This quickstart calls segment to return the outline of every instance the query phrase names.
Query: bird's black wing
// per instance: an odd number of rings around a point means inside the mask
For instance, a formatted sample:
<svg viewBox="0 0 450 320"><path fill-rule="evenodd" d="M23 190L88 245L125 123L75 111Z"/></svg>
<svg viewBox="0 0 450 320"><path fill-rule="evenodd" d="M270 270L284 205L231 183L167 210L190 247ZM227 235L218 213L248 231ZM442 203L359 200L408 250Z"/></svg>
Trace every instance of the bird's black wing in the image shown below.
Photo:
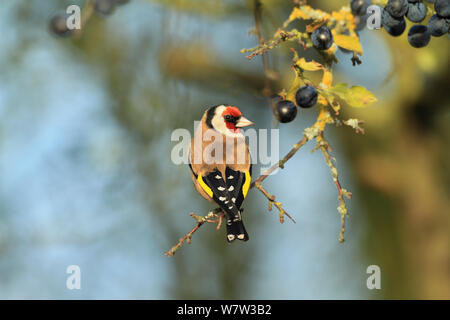
<svg viewBox="0 0 450 320"><path fill-rule="evenodd" d="M211 172L204 176L200 175L197 176L197 181L202 188L221 208L226 214L227 218L227 222L226 226L227 230L227 238L228 242L233 242L236 238L242 241L247 241L249 238L248 234L243 224L242 220L240 207L249 190L251 178L251 170L244 172L233 170L227 167L225 180L219 170Z"/></svg>
<svg viewBox="0 0 450 320"><path fill-rule="evenodd" d="M240 220L240 213L239 208L235 205L236 197L233 201L233 193L234 187L228 186L227 185L220 171L216 170L211 172L204 176L198 175L197 180L203 189L224 211L227 214L228 220L232 221L235 220Z"/></svg>
<svg viewBox="0 0 450 320"><path fill-rule="evenodd" d="M226 169L226 182L227 188L231 194L231 199L239 210L243 201L247 195L248 191L250 187L251 179L251 165L249 171L235 171L228 167Z"/></svg>

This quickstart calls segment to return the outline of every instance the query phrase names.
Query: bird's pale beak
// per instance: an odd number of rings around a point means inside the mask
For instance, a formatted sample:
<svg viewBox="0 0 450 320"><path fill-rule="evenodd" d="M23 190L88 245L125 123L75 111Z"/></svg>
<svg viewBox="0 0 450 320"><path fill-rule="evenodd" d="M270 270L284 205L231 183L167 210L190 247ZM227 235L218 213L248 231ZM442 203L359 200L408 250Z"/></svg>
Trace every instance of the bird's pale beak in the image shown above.
<svg viewBox="0 0 450 320"><path fill-rule="evenodd" d="M244 117L241 116L235 125L235 127L239 128L253 125L254 124L253 122L249 120Z"/></svg>

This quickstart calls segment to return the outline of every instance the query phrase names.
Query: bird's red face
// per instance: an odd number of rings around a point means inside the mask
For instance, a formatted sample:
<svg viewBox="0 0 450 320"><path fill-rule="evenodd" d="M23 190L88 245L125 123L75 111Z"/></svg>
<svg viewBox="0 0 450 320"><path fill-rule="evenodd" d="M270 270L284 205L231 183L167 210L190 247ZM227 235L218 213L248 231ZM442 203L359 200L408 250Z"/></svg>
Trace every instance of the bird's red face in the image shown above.
<svg viewBox="0 0 450 320"><path fill-rule="evenodd" d="M225 110L222 112L222 116L224 120L226 126L231 132L236 133L240 133L240 128L243 127L248 126L253 124L254 123L250 121L244 117L243 117L241 112L237 107L233 106L226 106Z"/></svg>

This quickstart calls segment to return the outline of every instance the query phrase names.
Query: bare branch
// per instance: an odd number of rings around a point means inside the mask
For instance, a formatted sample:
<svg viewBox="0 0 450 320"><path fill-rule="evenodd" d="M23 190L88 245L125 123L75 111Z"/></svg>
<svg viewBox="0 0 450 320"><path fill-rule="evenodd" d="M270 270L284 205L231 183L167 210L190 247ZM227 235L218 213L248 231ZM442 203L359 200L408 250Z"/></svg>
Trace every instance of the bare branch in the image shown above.
<svg viewBox="0 0 450 320"><path fill-rule="evenodd" d="M163 254L171 258L186 240L189 245L190 244L192 235L206 222L209 223L218 223L217 230L219 230L222 222L223 214L222 210L219 207L208 213L208 215L204 216L199 216L194 213L190 213L190 216L197 221L197 225L183 237L179 239L178 243L170 249Z"/></svg>
<svg viewBox="0 0 450 320"><path fill-rule="evenodd" d="M325 141L322 134L318 139L319 147L323 154L326 162L329 167L333 177L333 181L335 182L338 192L338 199L340 203L338 210L341 216L341 228L339 238L339 242L344 242L345 224L345 220L348 216L348 212L344 198L344 196L351 200L352 193L342 188L338 178L338 171L334 165L332 159L330 155L330 147L327 141Z"/></svg>
<svg viewBox="0 0 450 320"><path fill-rule="evenodd" d="M275 205L279 211L280 215L280 223L284 223L284 217L285 215L295 223L297 222L282 208L282 203L280 202L276 202L275 200L275 196L270 194L266 189L264 189L260 183L256 183L255 186L258 189L264 194L269 201L269 211L272 211L272 206Z"/></svg>

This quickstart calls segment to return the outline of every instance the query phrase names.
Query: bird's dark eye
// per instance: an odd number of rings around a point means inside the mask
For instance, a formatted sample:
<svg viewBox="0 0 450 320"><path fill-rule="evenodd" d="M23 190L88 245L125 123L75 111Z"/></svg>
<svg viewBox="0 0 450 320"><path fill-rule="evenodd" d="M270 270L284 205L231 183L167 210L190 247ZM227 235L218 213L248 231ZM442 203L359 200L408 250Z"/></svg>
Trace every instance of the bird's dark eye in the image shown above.
<svg viewBox="0 0 450 320"><path fill-rule="evenodd" d="M229 122L233 122L234 118L232 115L225 115L224 120L225 118L225 121Z"/></svg>

